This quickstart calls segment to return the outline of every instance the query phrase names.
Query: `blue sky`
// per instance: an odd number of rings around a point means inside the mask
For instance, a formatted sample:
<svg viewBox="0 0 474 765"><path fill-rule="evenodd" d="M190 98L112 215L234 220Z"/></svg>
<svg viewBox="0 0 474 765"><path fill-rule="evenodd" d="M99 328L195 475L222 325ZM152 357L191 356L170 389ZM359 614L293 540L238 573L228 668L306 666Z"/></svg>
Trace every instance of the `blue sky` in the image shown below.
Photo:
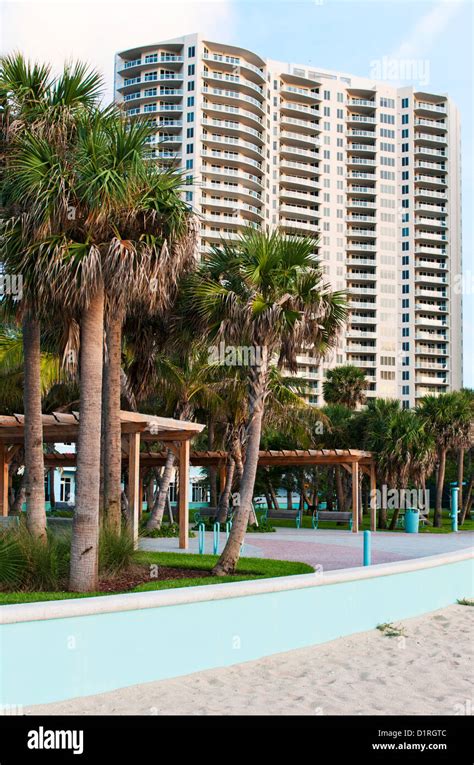
<svg viewBox="0 0 474 765"><path fill-rule="evenodd" d="M112 92L113 54L118 50L200 30L208 37L247 47L265 57L369 76L372 62L387 57L422 60L429 63L429 81L426 90L449 94L461 110L463 158L463 243L465 280L464 309L464 384L474 388L474 354L471 339L474 335L473 188L473 102L472 85L473 55L472 48L473 0L437 0L433 2L419 2L411 0L309 0L305 2L282 0L171 0L120 2L113 0L66 0L47 2L40 0L7 0L0 8L1 50L21 49L33 57L52 61L57 68L65 59L73 57L87 60L104 72L110 97Z"/></svg>

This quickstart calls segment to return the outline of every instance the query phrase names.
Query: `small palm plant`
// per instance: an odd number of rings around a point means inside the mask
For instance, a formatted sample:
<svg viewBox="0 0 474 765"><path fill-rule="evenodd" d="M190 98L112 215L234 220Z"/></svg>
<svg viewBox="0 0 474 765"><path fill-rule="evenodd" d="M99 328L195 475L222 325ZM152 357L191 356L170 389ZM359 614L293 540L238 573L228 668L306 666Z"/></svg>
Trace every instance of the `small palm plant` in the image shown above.
<svg viewBox="0 0 474 765"><path fill-rule="evenodd" d="M323 383L323 392L325 401L329 404L339 404L347 407L350 409L356 409L357 405L365 403L365 392L368 386L364 373L358 367L351 365L343 365L328 371L326 379Z"/></svg>
<svg viewBox="0 0 474 765"><path fill-rule="evenodd" d="M249 229L236 242L215 247L190 280L187 289L187 300L210 343L222 341L235 349L244 347L250 350L247 374L248 416L246 426L246 450L244 468L240 486L240 504L227 544L213 572L218 575L234 573L251 510L265 404L268 396L270 366L274 359L279 366L286 365L291 372L297 370L297 354L304 348L320 356L333 346L347 315L343 293L333 292L323 281L322 272L314 255L316 244L313 240L300 237L288 237L277 231L270 233Z"/></svg>

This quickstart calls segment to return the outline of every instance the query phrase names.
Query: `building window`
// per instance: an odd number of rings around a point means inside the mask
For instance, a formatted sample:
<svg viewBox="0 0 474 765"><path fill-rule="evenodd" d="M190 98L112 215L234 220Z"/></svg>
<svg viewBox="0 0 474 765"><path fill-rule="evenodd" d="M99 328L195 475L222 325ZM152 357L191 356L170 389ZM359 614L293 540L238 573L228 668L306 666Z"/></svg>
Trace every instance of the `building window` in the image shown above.
<svg viewBox="0 0 474 765"><path fill-rule="evenodd" d="M186 164L185 166L187 170L193 168L193 159L188 159L186 160Z"/></svg>
<svg viewBox="0 0 474 765"><path fill-rule="evenodd" d="M194 100L194 96L191 96L187 97L187 106L190 107L194 106L195 101Z"/></svg>
<svg viewBox="0 0 474 765"><path fill-rule="evenodd" d="M194 128L190 127L192 128L187 128L187 138L193 138L194 136Z"/></svg>
<svg viewBox="0 0 474 765"><path fill-rule="evenodd" d="M195 87L195 85L194 80L192 80L188 82L187 89L189 91L194 91Z"/></svg>
<svg viewBox="0 0 474 765"><path fill-rule="evenodd" d="M71 493L72 485L72 481L71 477L62 475L60 485L60 502L67 503L72 498Z"/></svg>
<svg viewBox="0 0 474 765"><path fill-rule="evenodd" d="M188 48L188 56L189 58L193 58L195 55L195 46L191 46L189 47Z"/></svg>
<svg viewBox="0 0 474 765"><path fill-rule="evenodd" d="M402 101L402 108L408 108L409 104L409 98L403 98Z"/></svg>
<svg viewBox="0 0 474 765"><path fill-rule="evenodd" d="M189 154L193 153L193 144L187 144L186 147L186 153Z"/></svg>
<svg viewBox="0 0 474 765"><path fill-rule="evenodd" d="M195 74L195 66L194 64L190 64L189 66L188 64L188 75L191 76Z"/></svg>
<svg viewBox="0 0 474 765"><path fill-rule="evenodd" d="M194 112L191 112L187 114L187 122L194 122Z"/></svg>

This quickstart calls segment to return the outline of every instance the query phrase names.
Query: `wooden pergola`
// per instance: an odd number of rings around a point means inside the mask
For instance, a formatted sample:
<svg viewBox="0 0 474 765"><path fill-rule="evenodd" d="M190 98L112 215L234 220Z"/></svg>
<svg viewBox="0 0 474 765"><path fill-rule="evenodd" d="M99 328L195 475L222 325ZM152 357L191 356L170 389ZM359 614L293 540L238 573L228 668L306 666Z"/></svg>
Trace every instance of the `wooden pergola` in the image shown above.
<svg viewBox="0 0 474 765"><path fill-rule="evenodd" d="M328 450L263 450L259 452L259 466L282 466L286 467L293 466L300 467L318 465L331 466L340 465L352 476L352 504L353 518L352 531L357 533L359 526L359 477L361 473L368 475L370 479L370 488L371 530L376 531L376 503L375 499L376 481L375 462L371 453L366 451L351 449L342 450L336 449ZM220 476L220 486L224 487L226 466L228 455L226 451L194 451L189 453L189 461L192 466L198 467L216 467ZM166 452L148 451L141 449L140 454L140 469L142 473L147 469L164 466L166 458ZM51 467L60 466L74 466L76 458L75 453L61 454L45 454L45 464ZM125 465L129 458L127 451L123 449L121 456Z"/></svg>
<svg viewBox="0 0 474 765"><path fill-rule="evenodd" d="M179 470L179 546L185 550L188 546L188 525L190 441L206 427L197 423L126 411L121 411L122 454L125 454L128 465L128 497L130 516L134 539L137 540L141 497L140 467L141 461L141 441L160 442L173 451L176 457ZM24 443L24 415L15 414L10 416L0 416L0 515L8 515L9 464ZM43 416L43 443L76 443L78 435L79 413L54 413ZM57 452L51 455L45 454L45 465L49 467L75 465L76 461L76 454L61 454Z"/></svg>
<svg viewBox="0 0 474 765"><path fill-rule="evenodd" d="M188 546L189 522L188 512L189 500L189 466L216 467L220 474L221 487L225 482L225 469L228 456L226 451L190 451L190 441L206 427L201 424L121 410L122 456L123 465L128 465L128 498L131 522L135 541L138 536L138 527L142 501L143 473L146 469L162 466L166 459L166 451L153 451L146 447L146 443L157 442L172 450L176 457L179 472L178 493L179 535L179 547L186 550ZM376 531L376 474L374 458L370 452L352 449L332 449L328 450L266 450L259 453L259 466L341 466L352 476L352 492L353 532L357 533L359 529L359 475L364 473L370 476L370 497L371 529ZM24 444L24 415L15 414L10 416L0 415L0 515L8 515L9 464ZM78 435L79 413L54 413L43 416L43 442L48 443L76 443ZM76 466L76 452L62 453L57 452L44 454L45 466L50 468Z"/></svg>

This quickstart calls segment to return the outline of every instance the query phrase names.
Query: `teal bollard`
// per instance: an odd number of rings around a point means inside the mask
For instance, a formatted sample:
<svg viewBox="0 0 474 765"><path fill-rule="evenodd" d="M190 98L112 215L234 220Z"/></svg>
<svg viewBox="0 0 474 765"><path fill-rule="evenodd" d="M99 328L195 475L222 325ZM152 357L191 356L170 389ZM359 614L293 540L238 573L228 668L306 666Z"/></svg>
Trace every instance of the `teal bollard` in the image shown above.
<svg viewBox="0 0 474 765"><path fill-rule="evenodd" d="M219 548L219 543L220 525L218 522L215 522L213 526L213 554L217 556Z"/></svg>
<svg viewBox="0 0 474 765"><path fill-rule="evenodd" d="M199 554L204 554L205 531L205 524L203 523L199 523L198 528L198 540Z"/></svg>
<svg viewBox="0 0 474 765"><path fill-rule="evenodd" d="M451 508L452 530L454 532L458 532L458 503L459 489L457 486L453 486L451 490Z"/></svg>
<svg viewBox="0 0 474 765"><path fill-rule="evenodd" d="M363 566L367 566L371 565L371 531L365 530L363 534Z"/></svg>

